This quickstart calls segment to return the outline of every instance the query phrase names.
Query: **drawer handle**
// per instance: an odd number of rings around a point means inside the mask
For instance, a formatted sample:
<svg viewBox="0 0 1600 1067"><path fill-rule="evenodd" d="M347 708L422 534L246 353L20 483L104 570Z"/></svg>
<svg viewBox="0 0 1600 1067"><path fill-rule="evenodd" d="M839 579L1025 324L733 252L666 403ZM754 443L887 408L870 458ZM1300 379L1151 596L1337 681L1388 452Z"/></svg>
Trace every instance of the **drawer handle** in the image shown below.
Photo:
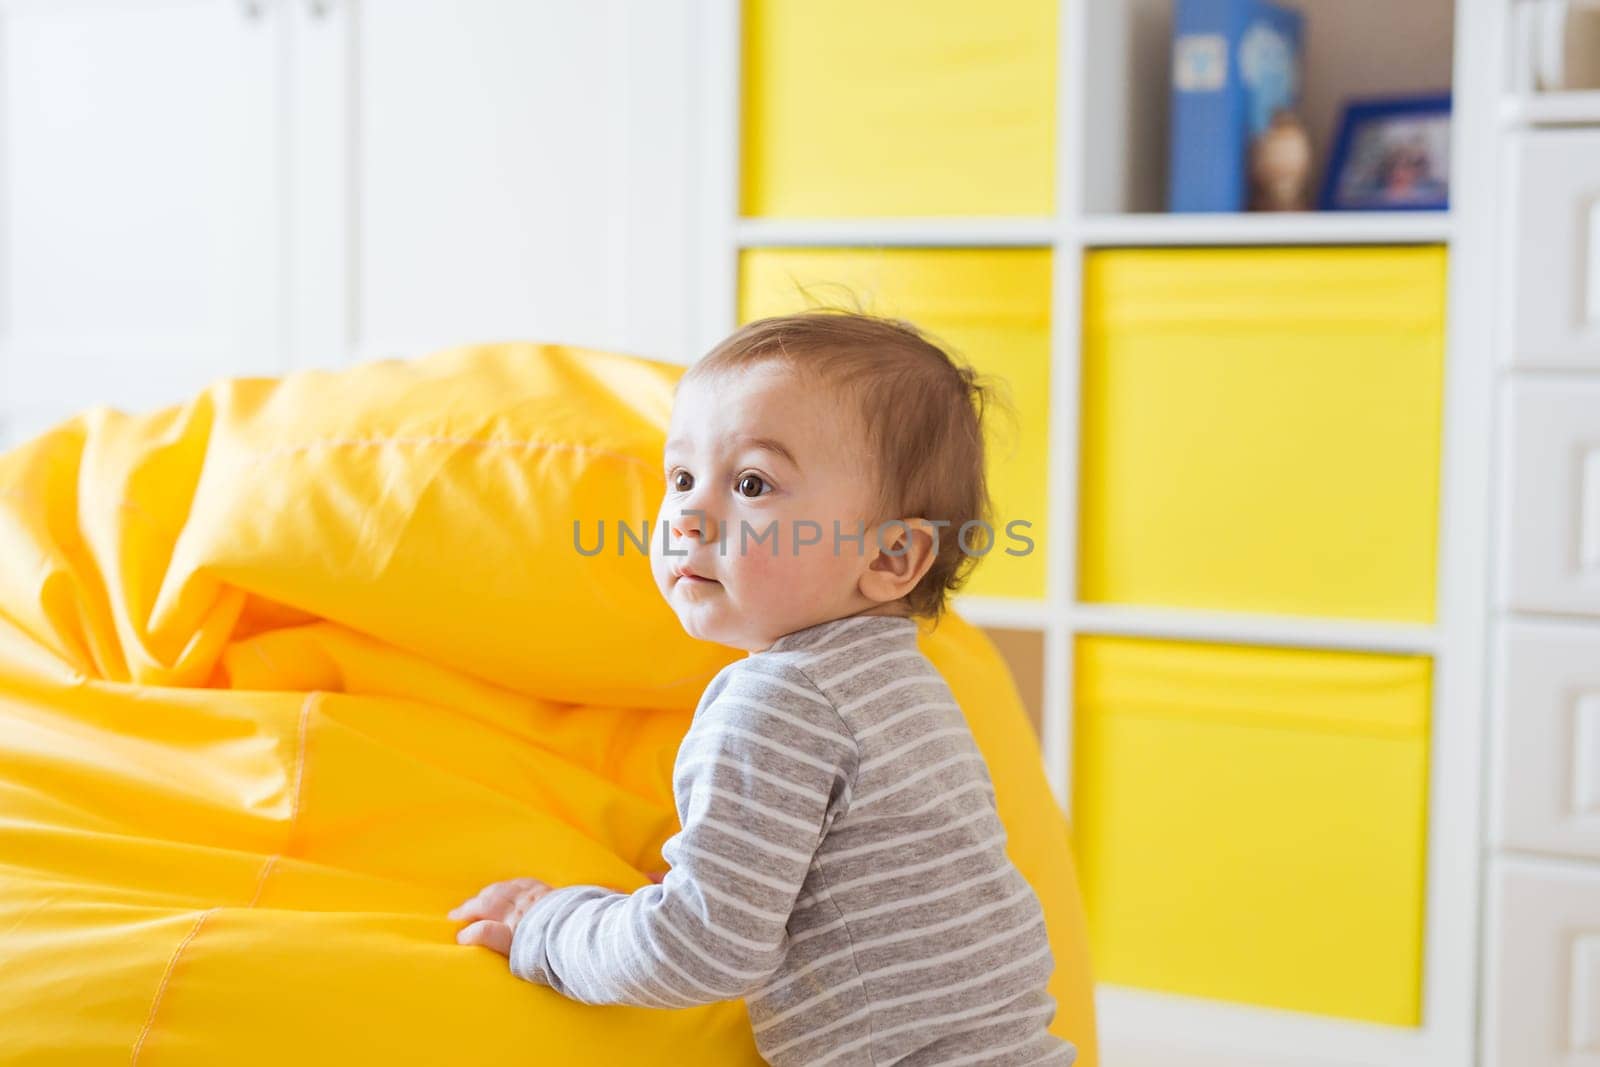
<svg viewBox="0 0 1600 1067"><path fill-rule="evenodd" d="M1590 325L1600 324L1600 197L1591 198L1588 206L1587 251L1583 268L1585 274L1586 320Z"/></svg>
<svg viewBox="0 0 1600 1067"><path fill-rule="evenodd" d="M1582 818L1592 818L1600 814L1600 694L1581 695L1576 703L1573 725L1573 743L1574 747L1572 813Z"/></svg>
<svg viewBox="0 0 1600 1067"><path fill-rule="evenodd" d="M1582 453L1580 461L1579 508L1580 535L1579 540L1579 570L1589 573L1600 572L1600 447L1590 447Z"/></svg>
<svg viewBox="0 0 1600 1067"><path fill-rule="evenodd" d="M1570 1052L1589 1052L1600 1051L1600 1011L1596 1007L1600 1002L1600 938L1592 934L1576 936L1570 944L1571 1003L1568 1009L1570 1022Z"/></svg>

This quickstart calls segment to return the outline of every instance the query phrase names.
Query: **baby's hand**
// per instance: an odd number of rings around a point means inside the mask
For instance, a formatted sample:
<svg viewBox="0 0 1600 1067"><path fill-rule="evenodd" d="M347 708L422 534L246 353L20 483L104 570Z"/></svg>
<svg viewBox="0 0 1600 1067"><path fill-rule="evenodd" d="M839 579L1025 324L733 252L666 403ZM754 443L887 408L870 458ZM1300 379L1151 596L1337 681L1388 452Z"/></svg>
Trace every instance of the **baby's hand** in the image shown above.
<svg viewBox="0 0 1600 1067"><path fill-rule="evenodd" d="M482 945L509 957L514 931L519 921L538 900L554 888L541 880L529 877L492 883L477 894L448 913L448 918L477 920L457 932L457 943L465 945Z"/></svg>
<svg viewBox="0 0 1600 1067"><path fill-rule="evenodd" d="M554 888L541 880L529 877L493 883L448 913L448 918L477 920L457 932L457 943L464 945L484 945L508 957L517 924L538 900ZM654 883L660 884L669 872L660 869L646 875Z"/></svg>

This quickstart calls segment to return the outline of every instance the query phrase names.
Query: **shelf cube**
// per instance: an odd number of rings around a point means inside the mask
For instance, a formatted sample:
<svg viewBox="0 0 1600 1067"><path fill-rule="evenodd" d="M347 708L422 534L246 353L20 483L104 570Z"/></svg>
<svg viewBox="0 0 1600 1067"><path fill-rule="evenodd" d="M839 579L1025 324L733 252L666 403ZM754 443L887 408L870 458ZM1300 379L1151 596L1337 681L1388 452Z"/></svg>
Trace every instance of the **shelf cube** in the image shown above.
<svg viewBox="0 0 1600 1067"><path fill-rule="evenodd" d="M1089 253L1085 267L1081 430L1079 599L1088 602L1419 623L1434 621L1447 254L1441 246L1110 250Z"/></svg>
<svg viewBox="0 0 1600 1067"><path fill-rule="evenodd" d="M989 477L996 539L961 592L972 595L1043 599L1048 538L1047 509L1051 263L1048 249L921 248L913 249L747 249L740 258L739 321L802 310L818 303L854 307L857 298L867 312L910 319L981 371L1005 380L1017 420L988 419ZM1014 530L1033 546L1006 532L1013 519L1031 524ZM956 536L955 528L945 528L940 537ZM974 533L968 543L979 549L981 542Z"/></svg>
<svg viewBox="0 0 1600 1067"><path fill-rule="evenodd" d="M1049 215L1054 211L1056 109L1057 4L1052 0L1012 0L1002 12L957 0L877 0L866 4L842 0L747 0L743 9L742 215L772 217L954 216Z"/></svg>
<svg viewBox="0 0 1600 1067"><path fill-rule="evenodd" d="M1076 640L1073 816L1096 978L1109 983L1402 1026L1419 1025L1426 865L1426 806L1431 660L1426 657L1276 649L1086 635Z"/></svg>

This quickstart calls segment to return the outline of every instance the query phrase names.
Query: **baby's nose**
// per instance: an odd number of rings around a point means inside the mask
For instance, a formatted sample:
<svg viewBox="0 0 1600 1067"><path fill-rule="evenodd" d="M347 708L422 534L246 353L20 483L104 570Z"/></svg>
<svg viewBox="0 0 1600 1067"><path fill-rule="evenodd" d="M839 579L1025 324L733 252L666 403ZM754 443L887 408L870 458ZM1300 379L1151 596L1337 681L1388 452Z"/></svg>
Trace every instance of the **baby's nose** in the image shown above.
<svg viewBox="0 0 1600 1067"><path fill-rule="evenodd" d="M672 532L677 538L685 539L704 540L703 531L709 526L703 513L698 511L693 511L680 514L671 525Z"/></svg>

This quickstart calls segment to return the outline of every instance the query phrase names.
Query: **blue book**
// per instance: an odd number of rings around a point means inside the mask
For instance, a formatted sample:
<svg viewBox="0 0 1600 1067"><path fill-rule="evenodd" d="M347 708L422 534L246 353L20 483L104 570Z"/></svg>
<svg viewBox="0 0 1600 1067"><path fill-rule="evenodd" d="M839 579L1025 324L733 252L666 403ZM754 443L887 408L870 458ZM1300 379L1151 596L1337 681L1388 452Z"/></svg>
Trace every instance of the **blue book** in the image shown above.
<svg viewBox="0 0 1600 1067"><path fill-rule="evenodd" d="M1172 212L1237 212L1249 208L1249 147L1254 138L1267 128L1278 108L1298 109L1304 18L1299 12L1265 0L1177 0L1174 11L1168 205Z"/></svg>

